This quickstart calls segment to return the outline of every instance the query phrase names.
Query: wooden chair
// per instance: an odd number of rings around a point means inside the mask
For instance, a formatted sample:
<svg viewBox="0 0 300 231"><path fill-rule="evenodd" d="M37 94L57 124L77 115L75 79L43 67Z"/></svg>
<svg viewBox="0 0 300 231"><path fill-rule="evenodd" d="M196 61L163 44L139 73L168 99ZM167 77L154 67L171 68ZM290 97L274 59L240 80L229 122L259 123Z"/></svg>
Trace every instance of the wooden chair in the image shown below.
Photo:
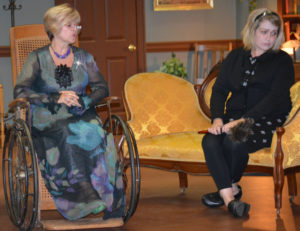
<svg viewBox="0 0 300 231"><path fill-rule="evenodd" d="M179 176L180 187L183 192L188 185L187 178L187 174L199 174L208 172L201 144L203 135L196 133L200 130L204 130L210 127L210 122L209 101L213 84L218 74L220 63L211 72L204 81L202 85L193 85L183 79L163 73L142 73L134 75L125 82L124 91L125 106L129 124L135 135L139 152L141 166L157 168L165 170L177 172ZM300 165L300 157L298 153L300 149L300 137L299 133L300 127L300 83L298 82L291 90L293 102L293 108L286 123L282 128L278 128L276 134L274 135L271 147L263 149L251 154L246 171L247 172L261 172L273 175L274 181L274 189L275 207L279 213L281 207L282 189L284 180L284 174L288 175L289 194L292 198L297 195L295 171L296 167Z"/></svg>
<svg viewBox="0 0 300 231"><path fill-rule="evenodd" d="M224 44L201 44L196 42L195 44L194 42L194 65L195 73L194 84L196 84L201 83L201 82L208 74L213 66L224 59L227 54L232 50L232 43Z"/></svg>
<svg viewBox="0 0 300 231"><path fill-rule="evenodd" d="M39 48L46 45L50 42L42 24L33 24L31 25L17 26L10 29L11 52L12 66L13 80L13 84L15 84L17 76L19 75L22 69L28 55L32 50ZM56 206L44 184L43 178L41 177L39 169L38 171L39 175L39 191L38 210L37 219L37 223L45 229L50 230L65 230L86 229L90 229L114 227L118 227L124 224L122 218L111 219L104 221L98 216L94 216L81 219L77 221L68 221L62 218L63 219L52 221L54 220L46 220L42 219L41 214L42 211L51 210L56 210ZM108 97L105 102L109 104L110 101L115 99L115 97ZM78 38L74 45L78 47ZM135 207L131 212L133 215ZM112 124L109 124L110 129L111 128ZM14 101L11 105L16 104ZM139 200L135 198L136 202ZM139 182L139 179L136 180ZM110 110L109 115L110 117Z"/></svg>
<svg viewBox="0 0 300 231"><path fill-rule="evenodd" d="M2 150L3 145L4 141L4 136L5 138L4 131L4 102L3 87L1 83L0 86L0 149Z"/></svg>

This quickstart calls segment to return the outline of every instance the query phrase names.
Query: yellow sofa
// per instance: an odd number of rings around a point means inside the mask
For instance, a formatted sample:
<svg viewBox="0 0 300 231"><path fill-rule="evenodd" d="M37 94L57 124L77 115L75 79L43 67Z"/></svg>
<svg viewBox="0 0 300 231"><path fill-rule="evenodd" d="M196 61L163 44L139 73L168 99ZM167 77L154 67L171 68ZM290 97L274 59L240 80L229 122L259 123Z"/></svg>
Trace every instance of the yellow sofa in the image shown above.
<svg viewBox="0 0 300 231"><path fill-rule="evenodd" d="M193 86L190 82L168 74L155 72L156 73L140 73L133 76L126 81L124 88L124 98L126 111L129 124L134 133L137 143L140 159L141 166L153 167L178 172L182 191L187 187L187 173L207 173L208 171L205 161L201 144L203 135L196 132L207 129L210 125L208 102L209 102L212 87L219 70L218 68L214 68L205 80L202 85ZM295 170L293 167L299 166L300 162L300 134L299 136L300 122L299 108L300 100L300 81L291 88L291 95L293 102L293 108L286 123L282 128L278 128L276 134L274 135L271 148L263 149L250 155L249 163L247 168L247 172L263 172L271 175L273 172L275 193L275 206L279 214L281 206L281 197L284 177L284 173L288 174L289 193L293 198L297 193Z"/></svg>

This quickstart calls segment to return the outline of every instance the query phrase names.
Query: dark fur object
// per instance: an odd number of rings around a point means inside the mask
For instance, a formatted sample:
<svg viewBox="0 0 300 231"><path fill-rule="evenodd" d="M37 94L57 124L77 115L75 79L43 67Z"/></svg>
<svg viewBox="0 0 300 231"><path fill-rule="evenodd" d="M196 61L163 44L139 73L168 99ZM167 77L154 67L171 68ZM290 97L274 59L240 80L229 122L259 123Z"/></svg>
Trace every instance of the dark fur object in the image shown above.
<svg viewBox="0 0 300 231"><path fill-rule="evenodd" d="M229 138L234 142L246 142L249 136L254 134L252 128L253 123L254 125L254 120L250 118L246 118L244 122L241 122L239 123L228 132Z"/></svg>

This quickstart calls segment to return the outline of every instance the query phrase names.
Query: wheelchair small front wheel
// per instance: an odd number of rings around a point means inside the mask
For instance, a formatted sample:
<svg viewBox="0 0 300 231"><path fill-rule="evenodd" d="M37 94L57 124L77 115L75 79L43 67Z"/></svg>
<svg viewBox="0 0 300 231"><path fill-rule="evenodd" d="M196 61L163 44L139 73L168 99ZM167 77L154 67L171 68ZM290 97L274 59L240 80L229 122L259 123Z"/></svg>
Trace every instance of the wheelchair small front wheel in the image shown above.
<svg viewBox="0 0 300 231"><path fill-rule="evenodd" d="M13 125L6 129L5 140L3 150L2 168L3 174L3 186L6 206L9 217L13 224L23 231L28 231L32 230L36 222L38 207L38 180L36 158L34 150L30 132L25 122L20 119L16 119Z"/></svg>

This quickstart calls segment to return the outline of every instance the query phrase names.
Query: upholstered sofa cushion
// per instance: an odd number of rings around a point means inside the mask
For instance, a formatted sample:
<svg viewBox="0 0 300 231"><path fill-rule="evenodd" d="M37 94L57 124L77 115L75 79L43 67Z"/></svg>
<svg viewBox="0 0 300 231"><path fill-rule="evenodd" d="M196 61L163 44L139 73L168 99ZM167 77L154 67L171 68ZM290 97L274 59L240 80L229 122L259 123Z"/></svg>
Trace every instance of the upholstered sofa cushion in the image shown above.
<svg viewBox="0 0 300 231"><path fill-rule="evenodd" d="M150 137L141 139L137 141L139 154L140 158L166 160L181 161L194 162L205 163L205 160L201 144L202 142L203 135L196 132L186 132L182 133L175 133ZM271 148L267 148L259 151L250 155L249 165L272 166L273 164L273 157L271 153Z"/></svg>

